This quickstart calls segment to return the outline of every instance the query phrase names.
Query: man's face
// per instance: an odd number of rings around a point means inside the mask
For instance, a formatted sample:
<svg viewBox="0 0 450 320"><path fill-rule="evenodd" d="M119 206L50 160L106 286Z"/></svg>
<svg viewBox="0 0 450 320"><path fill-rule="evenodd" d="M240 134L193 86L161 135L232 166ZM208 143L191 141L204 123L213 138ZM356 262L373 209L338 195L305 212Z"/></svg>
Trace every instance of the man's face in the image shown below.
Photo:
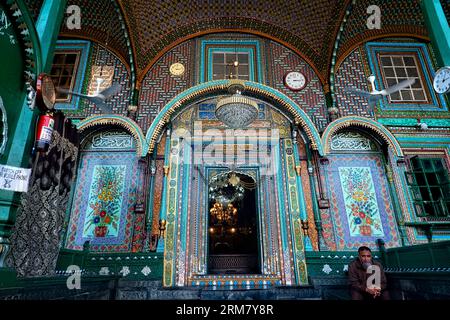
<svg viewBox="0 0 450 320"><path fill-rule="evenodd" d="M362 264L363 263L371 263L372 255L371 257L371 252L367 250L362 250L359 254L359 258Z"/></svg>

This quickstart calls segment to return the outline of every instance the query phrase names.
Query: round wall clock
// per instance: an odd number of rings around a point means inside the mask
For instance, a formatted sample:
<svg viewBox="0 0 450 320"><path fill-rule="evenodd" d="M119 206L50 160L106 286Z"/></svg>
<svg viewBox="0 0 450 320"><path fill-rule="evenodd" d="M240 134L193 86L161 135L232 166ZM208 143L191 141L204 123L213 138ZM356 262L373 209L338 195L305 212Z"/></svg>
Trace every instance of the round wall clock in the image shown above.
<svg viewBox="0 0 450 320"><path fill-rule="evenodd" d="M433 81L433 85L434 89L437 93L442 94L450 92L450 67L446 66L447 67L443 67L436 71L436 73Z"/></svg>
<svg viewBox="0 0 450 320"><path fill-rule="evenodd" d="M179 76L185 73L185 68L183 64L179 63L175 63L171 65L169 70L172 75Z"/></svg>
<svg viewBox="0 0 450 320"><path fill-rule="evenodd" d="M43 111L53 110L56 99L56 93L54 84L52 78L48 75L43 73L38 76L36 86L36 102L39 109Z"/></svg>
<svg viewBox="0 0 450 320"><path fill-rule="evenodd" d="M291 71L293 72L288 72L284 77L284 83L286 87L293 91L298 91L303 89L306 85L306 78L303 73L295 71Z"/></svg>

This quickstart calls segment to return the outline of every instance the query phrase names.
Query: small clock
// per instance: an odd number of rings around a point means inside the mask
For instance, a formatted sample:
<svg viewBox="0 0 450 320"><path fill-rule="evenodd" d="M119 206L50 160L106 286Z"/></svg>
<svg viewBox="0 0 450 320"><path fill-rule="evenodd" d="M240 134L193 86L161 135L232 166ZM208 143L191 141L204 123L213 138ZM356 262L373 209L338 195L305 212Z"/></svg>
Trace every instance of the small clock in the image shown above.
<svg viewBox="0 0 450 320"><path fill-rule="evenodd" d="M443 67L436 71L436 73L433 81L433 85L434 89L437 93L442 94L450 92L450 67L446 66L447 67Z"/></svg>
<svg viewBox="0 0 450 320"><path fill-rule="evenodd" d="M291 71L293 72L288 72L284 77L284 83L286 87L293 91L298 91L303 89L306 85L306 78L303 73L295 71Z"/></svg>
<svg viewBox="0 0 450 320"><path fill-rule="evenodd" d="M36 102L39 109L43 111L53 110L56 100L56 93L54 84L52 78L48 75L43 73L38 76L36 86Z"/></svg>
<svg viewBox="0 0 450 320"><path fill-rule="evenodd" d="M176 76L180 76L180 75L184 74L185 70L185 68L183 64L179 63L175 63L171 65L169 70L172 75Z"/></svg>

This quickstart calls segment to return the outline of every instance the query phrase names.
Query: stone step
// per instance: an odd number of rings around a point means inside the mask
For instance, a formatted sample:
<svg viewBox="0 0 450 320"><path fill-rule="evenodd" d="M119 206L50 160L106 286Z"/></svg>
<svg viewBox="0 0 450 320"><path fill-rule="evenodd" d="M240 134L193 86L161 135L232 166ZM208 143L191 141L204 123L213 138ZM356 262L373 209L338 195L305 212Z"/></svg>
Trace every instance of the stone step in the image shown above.
<svg viewBox="0 0 450 320"><path fill-rule="evenodd" d="M265 289L223 289L215 290L211 288L184 287L176 288L163 288L160 281L150 281L146 282L132 281L122 281L119 285L117 295L117 299L122 300L216 300L321 300L321 291L311 286L281 287L276 287Z"/></svg>

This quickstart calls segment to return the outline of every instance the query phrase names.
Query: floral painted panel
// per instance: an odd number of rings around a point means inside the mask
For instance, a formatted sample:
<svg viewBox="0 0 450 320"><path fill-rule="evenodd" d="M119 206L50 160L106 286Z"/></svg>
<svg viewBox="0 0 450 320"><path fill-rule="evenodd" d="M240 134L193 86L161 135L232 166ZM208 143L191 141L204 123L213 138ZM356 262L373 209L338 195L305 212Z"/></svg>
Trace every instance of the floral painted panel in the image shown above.
<svg viewBox="0 0 450 320"><path fill-rule="evenodd" d="M376 239L383 239L387 247L395 247L400 245L394 211L387 178L385 173L383 157L379 154L363 154L337 154L329 156L329 165L325 167L326 173L325 177L330 197L330 213L329 220L324 219L324 223L329 224L333 230L336 250L355 250L362 245L377 249Z"/></svg>
<svg viewBox="0 0 450 320"><path fill-rule="evenodd" d="M93 178L88 203L88 207L85 218L83 232L83 238L96 237L117 237L120 224L122 200L125 183L126 166L122 165L112 166L107 166L99 165L94 167Z"/></svg>
<svg viewBox="0 0 450 320"><path fill-rule="evenodd" d="M127 252L131 250L132 230L138 180L138 160L134 151L130 152L82 152L80 158L80 165L77 175L77 180L73 198L71 214L67 232L66 245L67 249L82 250L85 241L90 241L90 251L113 252Z"/></svg>
<svg viewBox="0 0 450 320"><path fill-rule="evenodd" d="M379 210L371 172L369 167L340 167L339 172L341 185L345 203L345 208L350 232L350 236L377 236L384 237Z"/></svg>

